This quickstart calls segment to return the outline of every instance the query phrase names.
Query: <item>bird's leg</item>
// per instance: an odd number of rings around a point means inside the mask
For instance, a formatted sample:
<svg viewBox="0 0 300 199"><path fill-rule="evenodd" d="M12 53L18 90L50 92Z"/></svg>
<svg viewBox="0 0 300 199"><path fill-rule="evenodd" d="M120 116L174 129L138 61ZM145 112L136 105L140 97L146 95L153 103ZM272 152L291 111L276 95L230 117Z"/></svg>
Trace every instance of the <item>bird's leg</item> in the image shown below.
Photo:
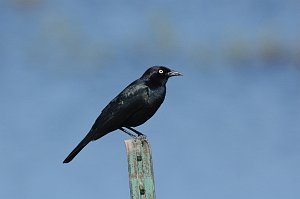
<svg viewBox="0 0 300 199"><path fill-rule="evenodd" d="M140 132L130 127L124 127L132 131L138 135L138 137L141 137L146 139L147 136Z"/></svg>
<svg viewBox="0 0 300 199"><path fill-rule="evenodd" d="M136 136L125 129L121 127L120 129L119 127L119 129L127 134L133 138L136 138Z"/></svg>
<svg viewBox="0 0 300 199"><path fill-rule="evenodd" d="M124 127L132 131L138 135L139 136L145 135L144 134L130 127Z"/></svg>

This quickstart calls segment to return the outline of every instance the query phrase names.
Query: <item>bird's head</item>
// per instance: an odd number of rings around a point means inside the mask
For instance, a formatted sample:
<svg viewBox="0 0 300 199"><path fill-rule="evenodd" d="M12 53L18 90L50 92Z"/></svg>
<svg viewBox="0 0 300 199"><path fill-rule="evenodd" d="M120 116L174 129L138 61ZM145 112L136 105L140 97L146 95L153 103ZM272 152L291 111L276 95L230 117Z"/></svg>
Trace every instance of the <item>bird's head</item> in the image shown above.
<svg viewBox="0 0 300 199"><path fill-rule="evenodd" d="M163 66L154 66L146 70L144 74L142 75L141 79L148 80L155 84L165 85L169 77L178 76L182 76L182 74L176 71L175 71Z"/></svg>

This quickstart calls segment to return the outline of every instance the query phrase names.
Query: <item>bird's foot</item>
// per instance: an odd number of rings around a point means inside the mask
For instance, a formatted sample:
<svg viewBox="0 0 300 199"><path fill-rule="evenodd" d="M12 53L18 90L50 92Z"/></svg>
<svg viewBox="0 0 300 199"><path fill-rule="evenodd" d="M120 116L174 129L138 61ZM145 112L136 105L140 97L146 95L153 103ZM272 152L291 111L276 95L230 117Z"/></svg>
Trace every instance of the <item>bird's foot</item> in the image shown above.
<svg viewBox="0 0 300 199"><path fill-rule="evenodd" d="M143 134L139 135L138 134L137 139L143 140L147 140L147 136Z"/></svg>

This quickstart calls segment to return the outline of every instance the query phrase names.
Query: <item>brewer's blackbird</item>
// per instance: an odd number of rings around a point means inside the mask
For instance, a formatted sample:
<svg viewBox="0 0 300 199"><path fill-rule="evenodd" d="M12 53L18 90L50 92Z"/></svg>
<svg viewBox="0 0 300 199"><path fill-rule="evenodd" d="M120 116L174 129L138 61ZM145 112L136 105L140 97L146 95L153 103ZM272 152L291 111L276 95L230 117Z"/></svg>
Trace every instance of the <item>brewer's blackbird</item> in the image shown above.
<svg viewBox="0 0 300 199"><path fill-rule="evenodd" d="M134 135L128 132L125 128L131 130L139 136L143 134L132 128L140 125L144 123L154 115L164 100L166 92L166 84L169 77L183 75L164 66L154 66L145 71L145 72L141 77L130 84L106 106L96 120L88 134L85 137L68 156L62 163L68 163L90 142L96 140L113 131L119 129L132 136Z"/></svg>

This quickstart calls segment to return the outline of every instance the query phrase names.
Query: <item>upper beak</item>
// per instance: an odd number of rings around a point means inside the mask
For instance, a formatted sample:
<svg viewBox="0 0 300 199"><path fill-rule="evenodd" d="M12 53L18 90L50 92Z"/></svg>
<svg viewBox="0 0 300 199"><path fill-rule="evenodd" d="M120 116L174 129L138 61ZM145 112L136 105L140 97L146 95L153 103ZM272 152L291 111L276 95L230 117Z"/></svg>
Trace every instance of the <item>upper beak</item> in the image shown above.
<svg viewBox="0 0 300 199"><path fill-rule="evenodd" d="M167 73L168 78L169 77L176 76L182 76L182 74L176 71L173 71L173 70Z"/></svg>

